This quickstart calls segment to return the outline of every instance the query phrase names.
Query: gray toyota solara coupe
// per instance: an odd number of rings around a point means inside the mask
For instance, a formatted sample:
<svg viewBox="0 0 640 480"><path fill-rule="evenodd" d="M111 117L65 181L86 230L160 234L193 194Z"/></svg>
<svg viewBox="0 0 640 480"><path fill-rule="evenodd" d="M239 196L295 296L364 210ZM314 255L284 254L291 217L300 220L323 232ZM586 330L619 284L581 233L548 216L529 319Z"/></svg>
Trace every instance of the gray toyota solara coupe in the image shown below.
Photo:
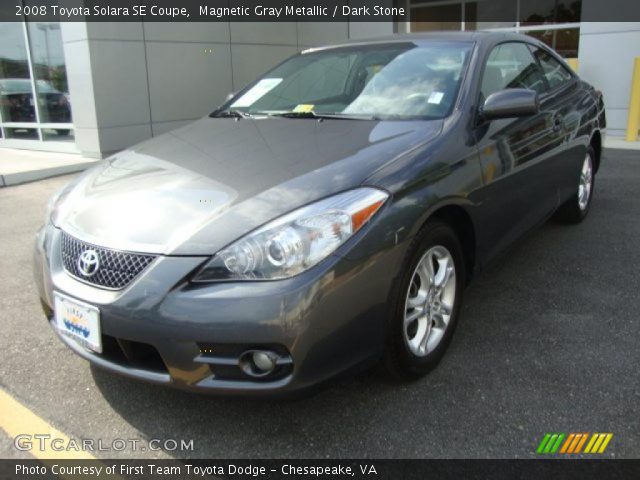
<svg viewBox="0 0 640 480"><path fill-rule="evenodd" d="M46 317L61 340L74 352L98 366L135 378L190 390L235 394L272 394L297 392L354 368L381 362L394 377L413 379L432 369L443 356L457 323L465 286L478 271L520 236L554 214L570 223L582 222L589 210L601 156L605 119L602 94L578 77L557 54L535 39L511 33L474 33L411 35L307 50L286 60L236 94L205 118L116 154L79 176L52 198L35 249L35 276Z"/></svg>

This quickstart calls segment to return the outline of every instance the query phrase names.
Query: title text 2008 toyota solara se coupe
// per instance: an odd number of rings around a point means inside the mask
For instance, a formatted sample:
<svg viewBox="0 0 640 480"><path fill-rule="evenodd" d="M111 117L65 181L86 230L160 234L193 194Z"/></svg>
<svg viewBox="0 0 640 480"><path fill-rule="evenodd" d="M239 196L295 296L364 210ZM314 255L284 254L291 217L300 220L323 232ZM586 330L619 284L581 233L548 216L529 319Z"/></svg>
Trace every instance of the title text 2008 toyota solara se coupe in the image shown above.
<svg viewBox="0 0 640 480"><path fill-rule="evenodd" d="M43 228L36 237L35 274L45 314L61 340L77 354L106 369L140 379L187 389L236 394L294 393L353 368L381 360L389 372L399 378L413 379L432 369L442 357L456 327L465 285L483 266L517 238L554 214L574 224L584 219L589 210L600 160L605 117L601 94L578 77L558 55L533 38L503 33L458 33L400 37L308 50L288 59L232 97L206 118L123 151L85 172L51 199Z"/></svg>

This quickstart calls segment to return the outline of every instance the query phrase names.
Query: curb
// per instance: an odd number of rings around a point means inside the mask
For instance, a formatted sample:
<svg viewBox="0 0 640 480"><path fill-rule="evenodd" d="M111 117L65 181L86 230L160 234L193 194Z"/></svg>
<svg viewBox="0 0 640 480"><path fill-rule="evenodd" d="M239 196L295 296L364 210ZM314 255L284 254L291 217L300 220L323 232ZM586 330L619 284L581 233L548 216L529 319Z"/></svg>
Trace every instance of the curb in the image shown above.
<svg viewBox="0 0 640 480"><path fill-rule="evenodd" d="M93 161L89 161L68 165L59 166L43 169L12 173L10 174L0 174L0 188L31 182L57 176L81 171L95 164L97 160Z"/></svg>
<svg viewBox="0 0 640 480"><path fill-rule="evenodd" d="M634 142L628 142L622 137L617 137L605 136L603 147L609 149L632 150L636 151L640 150L640 141Z"/></svg>

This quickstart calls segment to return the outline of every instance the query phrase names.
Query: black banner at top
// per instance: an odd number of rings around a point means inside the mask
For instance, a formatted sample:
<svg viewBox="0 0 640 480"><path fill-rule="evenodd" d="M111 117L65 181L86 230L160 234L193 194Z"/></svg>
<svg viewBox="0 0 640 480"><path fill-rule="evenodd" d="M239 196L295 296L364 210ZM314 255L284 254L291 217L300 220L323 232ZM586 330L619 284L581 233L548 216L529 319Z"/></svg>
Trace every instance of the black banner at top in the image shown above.
<svg viewBox="0 0 640 480"><path fill-rule="evenodd" d="M1 19L5 21L98 21L125 22L129 21L162 22L172 21L189 22L283 22L380 21L401 21L405 19L408 11L406 2L398 2L394 0L151 0L38 0L29 2L18 0L3 0Z"/></svg>
<svg viewBox="0 0 640 480"><path fill-rule="evenodd" d="M537 25L543 28L545 24L591 22L640 22L640 0L559 0L555 2L541 2L533 0L451 0L444 3L431 0L2 0L0 7L0 21L61 22L259 22L403 22L408 21L433 22L443 28L447 28L458 23L481 24L485 28L523 26Z"/></svg>

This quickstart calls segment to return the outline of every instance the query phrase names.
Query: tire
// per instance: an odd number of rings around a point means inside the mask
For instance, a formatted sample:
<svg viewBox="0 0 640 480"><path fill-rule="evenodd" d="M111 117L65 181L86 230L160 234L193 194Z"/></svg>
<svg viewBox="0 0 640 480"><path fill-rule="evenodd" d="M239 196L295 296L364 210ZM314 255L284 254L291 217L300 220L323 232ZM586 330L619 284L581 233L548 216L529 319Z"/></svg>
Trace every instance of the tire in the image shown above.
<svg viewBox="0 0 640 480"><path fill-rule="evenodd" d="M585 158L581 165L581 169L577 176L578 182L575 194L559 208L557 218L566 223L576 224L582 222L586 217L589 212L595 189L595 152L591 146L588 147ZM582 196L586 191L586 199Z"/></svg>
<svg viewBox="0 0 640 480"><path fill-rule="evenodd" d="M462 247L453 229L447 224L438 220L430 220L418 233L410 246L391 298L392 309L387 322L384 361L385 370L393 378L400 380L409 380L416 379L426 374L436 366L444 354L449 344L457 323L465 282L465 271ZM445 264L454 268L448 282L444 282ZM439 296L437 282L425 282L428 277L441 281ZM424 298L422 310L412 307L421 303ZM448 320L443 312L449 310ZM415 320L405 321L415 316L419 316ZM428 269L429 262L432 266L431 272ZM448 307L443 309L438 304ZM424 342L424 352L421 347Z"/></svg>

